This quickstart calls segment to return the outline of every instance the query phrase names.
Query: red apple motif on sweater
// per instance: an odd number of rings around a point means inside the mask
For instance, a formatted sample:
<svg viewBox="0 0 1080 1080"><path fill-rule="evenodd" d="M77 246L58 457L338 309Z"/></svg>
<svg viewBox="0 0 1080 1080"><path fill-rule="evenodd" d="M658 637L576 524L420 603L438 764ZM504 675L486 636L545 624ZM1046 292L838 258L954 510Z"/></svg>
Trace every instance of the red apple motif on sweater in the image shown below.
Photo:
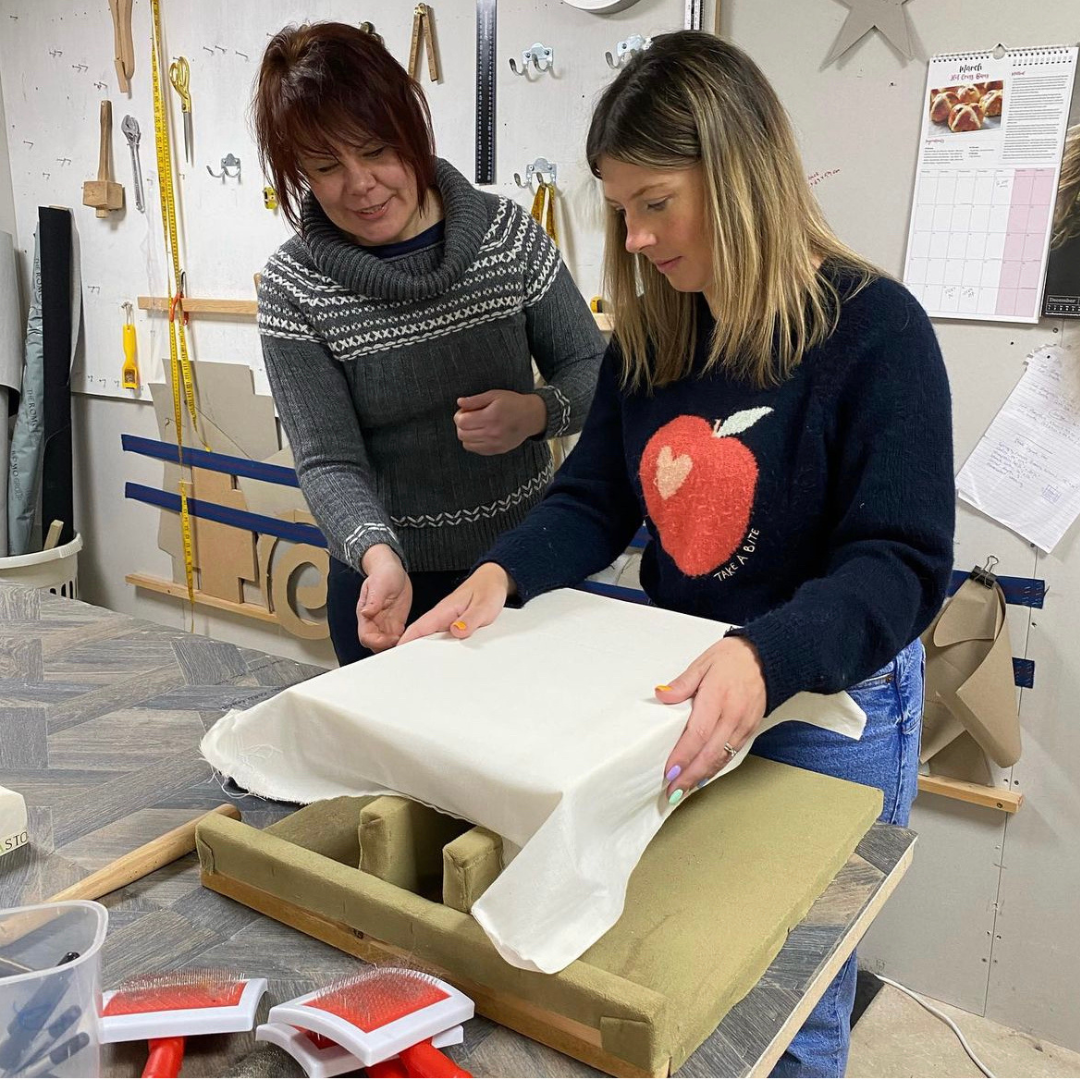
<svg viewBox="0 0 1080 1080"><path fill-rule="evenodd" d="M749 428L773 409L764 406L737 412L712 424L698 416L679 416L656 431L647 444L640 463L640 478L649 515L656 526L662 546L683 573L692 577L706 575L729 560L745 537L756 491L758 464L752 452L734 435Z"/></svg>

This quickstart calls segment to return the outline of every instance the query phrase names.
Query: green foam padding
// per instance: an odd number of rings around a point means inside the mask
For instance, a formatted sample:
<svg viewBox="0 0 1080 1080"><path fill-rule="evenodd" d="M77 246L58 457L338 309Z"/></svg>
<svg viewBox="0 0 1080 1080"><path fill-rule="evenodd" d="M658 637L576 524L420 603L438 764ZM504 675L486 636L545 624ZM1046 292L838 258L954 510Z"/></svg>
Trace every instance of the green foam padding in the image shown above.
<svg viewBox="0 0 1080 1080"><path fill-rule="evenodd" d="M472 917L443 903L432 902L321 853L336 848L326 834L337 829L350 832L354 844L358 820L342 813L341 799L306 807L303 828L281 824L265 832L217 815L206 817L196 831L203 872L219 873L408 952L455 975L599 1030L602 1049L643 1072L676 1071L714 1029L727 1011L757 983L788 936L846 861L882 809L881 791L751 756L739 768L686 800L670 817L646 851L629 882L625 909L620 921L576 962L554 975L525 971L505 963Z"/></svg>
<svg viewBox="0 0 1080 1080"><path fill-rule="evenodd" d="M466 823L401 796L380 796L362 806L357 833L359 845L359 869L384 881L418 895L436 898L441 894L443 871L443 847L471 827Z"/></svg>
<svg viewBox="0 0 1080 1080"><path fill-rule="evenodd" d="M445 846L442 855L442 903L456 910L468 913L502 870L503 850L502 838L487 829L477 826L460 835Z"/></svg>

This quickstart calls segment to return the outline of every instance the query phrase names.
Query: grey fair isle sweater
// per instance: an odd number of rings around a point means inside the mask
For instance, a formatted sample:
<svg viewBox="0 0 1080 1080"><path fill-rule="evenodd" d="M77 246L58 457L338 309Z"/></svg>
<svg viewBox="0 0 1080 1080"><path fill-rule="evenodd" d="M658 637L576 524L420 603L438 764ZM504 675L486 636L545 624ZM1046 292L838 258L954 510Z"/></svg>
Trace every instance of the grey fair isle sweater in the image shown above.
<svg viewBox="0 0 1080 1080"><path fill-rule="evenodd" d="M411 571L467 570L504 530L517 525L540 499L553 473L547 438L579 432L593 395L604 342L556 247L527 213L508 199L481 192L441 158L435 175L446 219L443 243L385 261L350 240L330 222L310 193L303 206L302 233L287 241L268 261L259 288L259 330L273 397L292 448L300 486L334 556L358 569L368 547L390 544ZM544 434L503 455L483 456L462 449L453 420L458 398L494 389L539 393L547 406L548 424ZM533 357L547 385L534 390Z"/></svg>

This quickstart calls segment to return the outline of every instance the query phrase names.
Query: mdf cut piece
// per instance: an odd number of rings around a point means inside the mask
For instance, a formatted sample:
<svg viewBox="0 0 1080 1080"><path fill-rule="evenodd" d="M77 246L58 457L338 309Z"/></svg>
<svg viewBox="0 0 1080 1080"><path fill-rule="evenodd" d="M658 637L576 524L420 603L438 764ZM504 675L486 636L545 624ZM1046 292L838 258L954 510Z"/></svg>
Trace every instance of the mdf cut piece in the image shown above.
<svg viewBox="0 0 1080 1080"><path fill-rule="evenodd" d="M192 517L195 542L195 563L199 572L199 583L201 592L237 603L243 602L243 581L259 581L254 536L250 531L203 518ZM223 473L195 468L191 471L195 498L204 502L217 504L241 511L248 509L243 494L237 490L231 477Z"/></svg>

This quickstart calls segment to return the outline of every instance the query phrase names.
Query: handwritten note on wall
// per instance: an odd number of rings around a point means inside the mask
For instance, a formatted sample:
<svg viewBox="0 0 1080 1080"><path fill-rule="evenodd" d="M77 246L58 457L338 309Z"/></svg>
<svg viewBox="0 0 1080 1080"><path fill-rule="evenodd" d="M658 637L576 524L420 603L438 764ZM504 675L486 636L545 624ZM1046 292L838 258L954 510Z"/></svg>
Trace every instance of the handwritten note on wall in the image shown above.
<svg viewBox="0 0 1080 1080"><path fill-rule="evenodd" d="M958 496L1047 552L1051 552L1080 512L1080 357L1056 346L1039 349L1028 358L1026 371L957 476Z"/></svg>

